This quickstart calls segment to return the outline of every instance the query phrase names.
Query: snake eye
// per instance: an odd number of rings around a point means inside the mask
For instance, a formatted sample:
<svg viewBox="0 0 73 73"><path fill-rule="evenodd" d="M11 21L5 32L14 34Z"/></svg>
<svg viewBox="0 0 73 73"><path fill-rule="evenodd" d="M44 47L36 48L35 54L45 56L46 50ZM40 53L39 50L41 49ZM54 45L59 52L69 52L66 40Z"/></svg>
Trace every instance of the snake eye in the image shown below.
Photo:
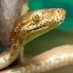
<svg viewBox="0 0 73 73"><path fill-rule="evenodd" d="M42 18L42 13L40 12L34 12L32 15L32 20L36 22L40 21Z"/></svg>

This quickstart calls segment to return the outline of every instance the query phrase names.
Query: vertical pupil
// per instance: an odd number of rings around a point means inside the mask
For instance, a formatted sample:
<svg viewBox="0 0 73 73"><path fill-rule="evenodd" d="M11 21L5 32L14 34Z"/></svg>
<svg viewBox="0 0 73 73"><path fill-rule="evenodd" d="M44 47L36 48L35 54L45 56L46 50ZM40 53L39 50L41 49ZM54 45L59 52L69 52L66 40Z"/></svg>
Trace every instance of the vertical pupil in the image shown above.
<svg viewBox="0 0 73 73"><path fill-rule="evenodd" d="M41 17L37 14L35 17L36 20L38 21L40 18Z"/></svg>
<svg viewBox="0 0 73 73"><path fill-rule="evenodd" d="M42 13L41 12L37 12L35 13L34 13L32 17L34 22L35 20L36 22L41 20L42 18Z"/></svg>

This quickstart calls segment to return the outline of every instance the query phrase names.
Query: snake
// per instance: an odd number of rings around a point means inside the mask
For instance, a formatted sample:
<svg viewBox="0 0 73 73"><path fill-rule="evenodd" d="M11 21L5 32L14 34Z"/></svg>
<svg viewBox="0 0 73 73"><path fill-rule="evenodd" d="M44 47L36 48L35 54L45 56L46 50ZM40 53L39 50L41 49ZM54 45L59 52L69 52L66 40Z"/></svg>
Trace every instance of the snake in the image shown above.
<svg viewBox="0 0 73 73"><path fill-rule="evenodd" d="M61 24L62 24L65 18L66 12L64 9L60 8L51 8L49 9L42 9L33 11L26 14L22 16L16 21L13 29L11 33L9 46L0 56L0 70L1 70L7 67L16 59L19 54L21 49L19 48L21 48L29 42L37 37L42 35L46 33L55 28ZM24 68L26 67L22 67L20 66L18 67L22 69L20 70L21 71L17 70L14 66L15 70L14 72L12 68L12 70L6 70L8 71L4 73L28 73L23 71L25 70ZM29 65L29 67L31 66L33 65ZM38 63L37 65L39 65Z"/></svg>

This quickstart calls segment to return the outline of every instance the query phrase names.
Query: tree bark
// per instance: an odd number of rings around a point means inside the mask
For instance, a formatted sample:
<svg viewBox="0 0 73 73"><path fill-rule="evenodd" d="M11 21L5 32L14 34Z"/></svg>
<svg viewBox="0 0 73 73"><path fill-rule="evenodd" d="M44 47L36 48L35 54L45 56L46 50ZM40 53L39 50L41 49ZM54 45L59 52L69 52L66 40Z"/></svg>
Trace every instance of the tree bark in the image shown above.
<svg viewBox="0 0 73 73"><path fill-rule="evenodd" d="M2 48L0 45L0 54L1 53L9 46L10 36L12 30L15 22L20 16L26 13L28 9L26 8L28 8L27 5L27 0L0 0L0 44L1 46L2 44ZM25 10L24 11L24 9L25 9ZM18 59L19 59L19 58L18 57Z"/></svg>

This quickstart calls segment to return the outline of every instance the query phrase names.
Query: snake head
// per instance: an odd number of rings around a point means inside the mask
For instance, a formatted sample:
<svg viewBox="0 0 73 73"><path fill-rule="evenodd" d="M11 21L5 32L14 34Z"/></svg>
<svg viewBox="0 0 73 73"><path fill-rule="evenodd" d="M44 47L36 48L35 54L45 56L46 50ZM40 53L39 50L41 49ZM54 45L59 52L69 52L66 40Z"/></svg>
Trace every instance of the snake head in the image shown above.
<svg viewBox="0 0 73 73"><path fill-rule="evenodd" d="M14 32L19 32L19 37L22 37L22 40L25 39L25 41L28 41L33 39L51 30L58 26L63 22L65 18L66 12L64 9L60 8L51 8L53 9L49 9L35 10L37 11L30 12L25 15L20 17L16 24L16 26L14 30Z"/></svg>
<svg viewBox="0 0 73 73"><path fill-rule="evenodd" d="M29 13L24 16L25 17L27 17L23 19L23 24L27 24L25 25L24 26L22 29L23 31L23 29L31 31L39 30L48 28L49 30L54 28L58 26L64 21L66 12L64 9L60 8L54 8L50 9L47 9L37 10Z"/></svg>
<svg viewBox="0 0 73 73"><path fill-rule="evenodd" d="M44 27L44 28L48 28L49 30L54 28L58 26L62 23L63 23L63 22L65 18L66 11L64 9L60 8L54 8L52 9L48 9L38 10L34 12L33 12L31 16L32 16L32 19L35 24L34 27L37 27L35 29L39 28L40 29ZM30 25L30 27L31 27L31 26Z"/></svg>

